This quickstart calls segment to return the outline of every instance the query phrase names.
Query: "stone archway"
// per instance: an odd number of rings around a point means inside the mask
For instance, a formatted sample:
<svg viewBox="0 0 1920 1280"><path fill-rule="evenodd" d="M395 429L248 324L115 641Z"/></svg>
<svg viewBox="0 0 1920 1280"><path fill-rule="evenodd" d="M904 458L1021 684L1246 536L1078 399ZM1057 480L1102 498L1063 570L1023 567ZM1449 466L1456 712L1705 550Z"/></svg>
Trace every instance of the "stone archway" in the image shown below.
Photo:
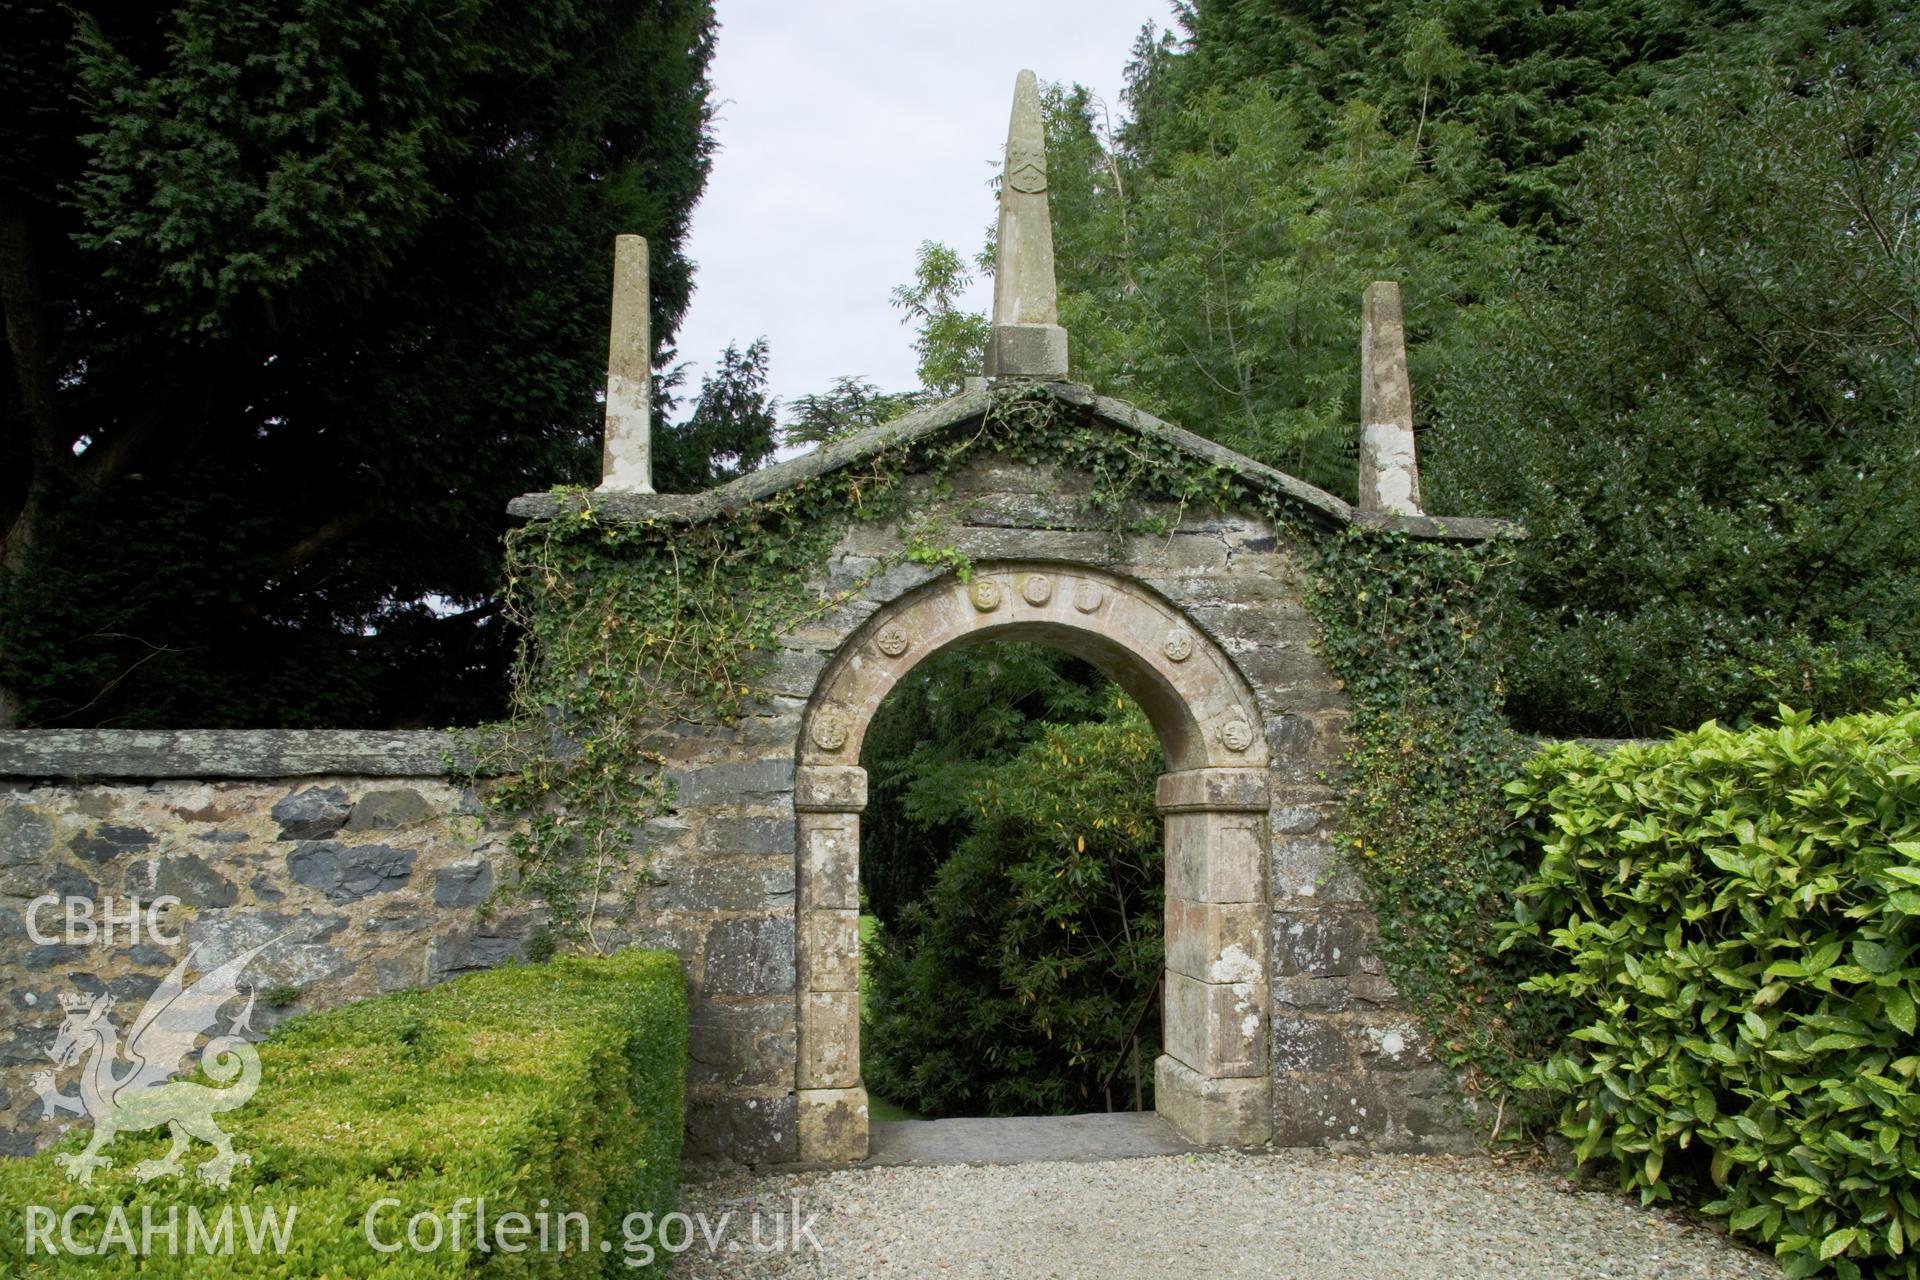
<svg viewBox="0 0 1920 1280"><path fill-rule="evenodd" d="M1258 1143L1270 1136L1270 1082L1266 1060L1268 993L1265 900L1269 795L1267 729L1252 690L1223 652L1179 610L1135 581L1080 565L1030 562L980 564L966 583L947 576L883 607L841 646L815 689L802 727L796 775L798 917L796 923L798 1156L809 1161L858 1161L867 1152L868 1116L859 1060L858 957L859 816L866 804L866 775L857 762L870 719L893 686L927 656L947 648L992 639L1030 640L1066 650L1096 665L1140 703L1160 737L1169 768L1156 787L1167 854L1163 1055L1155 1065L1156 1109L1187 1137L1205 1143Z"/></svg>

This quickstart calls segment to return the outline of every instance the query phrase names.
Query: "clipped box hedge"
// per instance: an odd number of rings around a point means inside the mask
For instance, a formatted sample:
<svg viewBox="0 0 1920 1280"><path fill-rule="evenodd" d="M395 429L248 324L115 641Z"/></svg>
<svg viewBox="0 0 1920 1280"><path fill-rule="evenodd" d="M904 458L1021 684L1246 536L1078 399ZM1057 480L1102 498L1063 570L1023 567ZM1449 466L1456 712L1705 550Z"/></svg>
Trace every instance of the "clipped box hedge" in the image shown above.
<svg viewBox="0 0 1920 1280"><path fill-rule="evenodd" d="M1565 998L1576 1011L1578 1046L1530 1072L1527 1082L1562 1096L1561 1126L1582 1159L1612 1157L1624 1186L1654 1201L1677 1193L1727 1221L1734 1232L1772 1247L1789 1274L1920 1278L1920 1044L1915 1038L1920 995L1920 705L1907 704L1819 724L1784 710L1780 726L1735 732L1711 724L1663 743L1624 747L1604 757L1571 743L1546 750L1508 790L1545 850L1537 878L1521 890L1519 933L1540 937L1566 964L1527 985Z"/></svg>
<svg viewBox="0 0 1920 1280"><path fill-rule="evenodd" d="M186 1155L189 1174L141 1185L126 1171L165 1150L164 1139L124 1134L104 1152L116 1162L85 1188L68 1181L49 1153L0 1163L0 1275L26 1277L382 1277L647 1275L665 1271L665 1253L632 1267L620 1225L629 1214L665 1215L677 1207L687 1041L687 998L677 957L664 951L629 951L604 959L570 957L478 973L425 991L394 994L290 1020L259 1046L262 1083L252 1100L219 1119L252 1163L236 1170L227 1191L198 1183L190 1169L213 1152L198 1142ZM149 1235L156 1248L144 1259L118 1247L95 1257L26 1252L29 1205L62 1214L82 1203L95 1207L74 1235L92 1248L101 1243L119 1206L139 1241L145 1212L160 1224L174 1210L178 1244ZM244 1240L246 1214L296 1209L286 1249L211 1255L189 1247L188 1210L212 1225L230 1208L235 1241ZM498 1235L500 1214L581 1212L591 1224L591 1250L539 1249L537 1233ZM442 1219L442 1247L427 1253L374 1249L364 1224L369 1209L388 1197L401 1202L376 1216L375 1238L404 1245L409 1218L426 1210ZM452 1248L449 1215L485 1196L491 1239L530 1245L524 1252L474 1252L469 1218L460 1248ZM88 1136L84 1124L58 1148L78 1151Z"/></svg>

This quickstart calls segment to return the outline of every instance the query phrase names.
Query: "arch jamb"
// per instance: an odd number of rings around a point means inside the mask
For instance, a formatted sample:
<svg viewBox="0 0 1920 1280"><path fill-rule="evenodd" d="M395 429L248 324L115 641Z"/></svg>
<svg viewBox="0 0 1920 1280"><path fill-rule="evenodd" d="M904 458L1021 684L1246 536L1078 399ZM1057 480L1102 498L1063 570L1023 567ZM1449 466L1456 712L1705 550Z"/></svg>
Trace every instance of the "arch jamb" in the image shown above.
<svg viewBox="0 0 1920 1280"><path fill-rule="evenodd" d="M841 645L815 691L802 725L796 768L797 876L797 1110L799 1159L812 1163L864 1160L868 1149L868 1100L860 1077L858 986L858 818L866 803L866 774L856 763L868 724L889 690L926 656L957 644L1000 638L1037 640L1083 655L1121 683L1147 709L1173 767L1156 786L1167 851L1166 971L1163 985L1164 1053L1155 1065L1157 1110L1189 1138L1211 1144L1258 1144L1271 1132L1271 1081L1267 1060L1268 988L1266 902L1268 775L1267 727L1250 687L1227 657L1181 610L1138 583L1089 567L1054 562L981 565L967 583L944 577L884 606Z"/></svg>

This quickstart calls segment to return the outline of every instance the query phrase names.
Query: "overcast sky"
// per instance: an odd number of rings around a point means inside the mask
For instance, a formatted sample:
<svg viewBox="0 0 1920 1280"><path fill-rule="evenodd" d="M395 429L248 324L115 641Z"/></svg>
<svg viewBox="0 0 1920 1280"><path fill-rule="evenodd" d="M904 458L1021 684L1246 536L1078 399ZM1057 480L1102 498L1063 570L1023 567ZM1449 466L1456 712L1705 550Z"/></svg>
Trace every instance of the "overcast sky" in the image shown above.
<svg viewBox="0 0 1920 1280"><path fill-rule="evenodd" d="M680 358L695 362L689 392L727 342L769 338L772 391L784 402L825 387L835 375L860 374L893 391L916 386L910 333L888 301L892 289L910 278L917 245L931 238L977 254L996 209L988 182L1004 142L1016 73L1028 66L1044 81L1083 82L1118 112L1124 64L1142 23L1168 19L1163 0L717 0L720 27L712 69L719 147L705 194L695 212L688 251L696 263L692 306L676 337ZM986 309L991 286L976 282L974 305Z"/></svg>

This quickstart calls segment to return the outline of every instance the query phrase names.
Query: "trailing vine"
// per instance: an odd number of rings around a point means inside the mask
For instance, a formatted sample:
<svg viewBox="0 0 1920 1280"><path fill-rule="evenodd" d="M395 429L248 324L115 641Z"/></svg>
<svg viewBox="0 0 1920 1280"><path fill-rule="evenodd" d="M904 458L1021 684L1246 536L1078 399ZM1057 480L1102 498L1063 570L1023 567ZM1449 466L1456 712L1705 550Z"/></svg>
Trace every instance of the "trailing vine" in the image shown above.
<svg viewBox="0 0 1920 1280"><path fill-rule="evenodd" d="M518 822L510 843L520 867L519 890L545 901L560 937L598 949L595 927L604 915L623 916L638 886L639 845L646 822L671 810L675 798L662 753L671 736L691 725L731 725L754 700L752 676L783 635L856 594L859 585L819 598L808 585L848 520L894 513L903 459L883 453L861 468L835 473L774 495L735 518L690 525L662 520L635 522L602 520L590 492L570 491L571 516L528 524L507 537L504 613L521 630L508 721L481 736L473 755L479 769L502 778L489 791L489 808Z"/></svg>
<svg viewBox="0 0 1920 1280"><path fill-rule="evenodd" d="M943 477L981 457L1083 470L1094 482L1081 501L1116 535L1165 530L1141 505L1239 509L1264 516L1314 548L1310 607L1323 628L1327 656L1352 701L1352 740L1341 843L1377 901L1384 957L1396 986L1423 1015L1445 1059L1490 1081L1510 1078L1514 1053L1536 1033L1514 987L1525 957L1489 958L1492 920L1505 917L1518 870L1511 863L1500 786L1515 774L1523 746L1502 718L1500 677L1483 636L1498 548L1446 546L1361 528L1332 533L1305 522L1285 497L1161 440L1117 431L1040 386L997 388L976 430L892 443L854 465L801 481L726 516L695 523L603 519L592 492L566 491L572 514L519 528L508 537L505 609L522 631L510 719L474 746L482 769L500 775L488 803L516 823L521 889L545 900L561 937L593 947L599 922L624 915L642 870L642 830L674 804L662 750L695 726L729 726L757 702L756 678L784 635L856 597L869 578L907 560L970 573L966 557L910 524L899 551L828 595L816 591L833 548L852 523L905 516L908 476Z"/></svg>
<svg viewBox="0 0 1920 1280"><path fill-rule="evenodd" d="M1218 504L1230 499L1229 473L1159 444L1120 438L1038 387L1012 387L996 392L975 432L896 443L849 467L803 480L727 516L697 523L603 518L591 490L564 489L569 515L530 523L507 536L503 613L520 631L508 721L468 738L471 771L500 779L488 787L488 808L509 820L520 875L515 890L546 902L557 935L595 949L597 924L626 914L641 879L644 825L674 805L662 750L691 726L730 726L760 697L755 678L788 633L856 597L868 580L905 561L946 567L965 579L971 567L964 556L910 524L898 551L831 595L814 592L833 547L851 524L905 515L903 481L914 474L941 477L983 455L1028 464L1078 466L1095 477L1089 507L1112 512L1118 532L1130 495L1149 492L1189 504Z"/></svg>

